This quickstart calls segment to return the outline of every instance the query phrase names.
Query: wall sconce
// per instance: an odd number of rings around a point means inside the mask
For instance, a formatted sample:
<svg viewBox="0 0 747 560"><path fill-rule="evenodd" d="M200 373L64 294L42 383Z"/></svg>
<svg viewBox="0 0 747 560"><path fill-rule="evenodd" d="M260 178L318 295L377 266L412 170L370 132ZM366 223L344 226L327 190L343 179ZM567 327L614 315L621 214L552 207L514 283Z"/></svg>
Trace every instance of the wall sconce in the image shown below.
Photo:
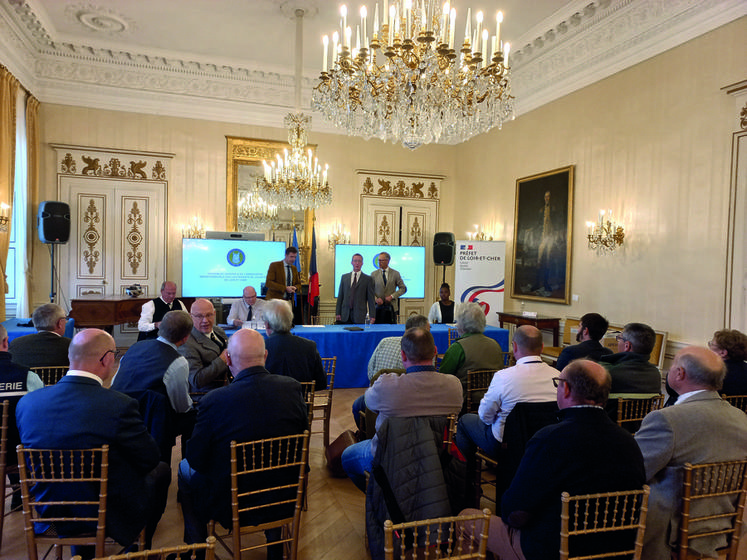
<svg viewBox="0 0 747 560"><path fill-rule="evenodd" d="M195 215L191 224L183 225L182 228L182 238L205 238L205 227L200 223L199 218Z"/></svg>
<svg viewBox="0 0 747 560"><path fill-rule="evenodd" d="M474 224L474 231L468 231L466 232L468 240L477 241L492 241L493 239L492 235L486 234L482 227L477 224Z"/></svg>
<svg viewBox="0 0 747 560"><path fill-rule="evenodd" d="M345 227L341 224L335 224L335 228L328 233L328 243L329 249L333 250L337 244L350 244L350 233L343 228Z"/></svg>
<svg viewBox="0 0 747 560"><path fill-rule="evenodd" d="M620 224L616 223L612 220L612 210L607 210L605 219L605 210L600 210L599 217L597 222L586 222L587 230L588 248L597 251L597 253L614 253L617 248L623 245L625 234L624 229Z"/></svg>
<svg viewBox="0 0 747 560"><path fill-rule="evenodd" d="M5 232L9 230L10 219L9 214L10 206L5 203L0 203L0 231Z"/></svg>

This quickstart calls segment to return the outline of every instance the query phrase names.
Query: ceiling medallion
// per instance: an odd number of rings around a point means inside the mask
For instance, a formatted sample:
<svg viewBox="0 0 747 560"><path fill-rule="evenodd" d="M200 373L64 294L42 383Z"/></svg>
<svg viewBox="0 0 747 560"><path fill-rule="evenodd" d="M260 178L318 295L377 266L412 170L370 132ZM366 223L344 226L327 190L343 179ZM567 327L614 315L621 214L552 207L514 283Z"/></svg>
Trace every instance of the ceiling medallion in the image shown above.
<svg viewBox="0 0 747 560"><path fill-rule="evenodd" d="M81 24L89 30L110 35L124 34L132 30L133 26L133 22L124 16L111 10L95 6L91 4L80 4L68 6L65 11L66 15Z"/></svg>

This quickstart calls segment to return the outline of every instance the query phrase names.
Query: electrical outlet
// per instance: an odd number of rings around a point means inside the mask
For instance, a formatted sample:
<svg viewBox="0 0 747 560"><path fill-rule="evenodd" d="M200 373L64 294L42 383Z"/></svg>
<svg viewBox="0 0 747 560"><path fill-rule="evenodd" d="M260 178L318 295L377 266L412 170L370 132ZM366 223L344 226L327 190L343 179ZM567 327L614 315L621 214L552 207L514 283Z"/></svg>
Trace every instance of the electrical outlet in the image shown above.
<svg viewBox="0 0 747 560"><path fill-rule="evenodd" d="M574 302L578 302L579 300L579 295L577 294L572 294L572 301Z"/></svg>

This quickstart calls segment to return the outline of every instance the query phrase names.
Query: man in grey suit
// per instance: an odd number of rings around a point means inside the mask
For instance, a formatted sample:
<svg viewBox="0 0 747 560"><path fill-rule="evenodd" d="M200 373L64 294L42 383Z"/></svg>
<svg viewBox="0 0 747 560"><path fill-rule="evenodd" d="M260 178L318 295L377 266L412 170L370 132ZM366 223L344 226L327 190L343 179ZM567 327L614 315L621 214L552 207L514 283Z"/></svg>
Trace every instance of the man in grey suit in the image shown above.
<svg viewBox="0 0 747 560"><path fill-rule="evenodd" d="M213 305L209 300L200 298L192 304L190 312L194 325L186 343L179 347L179 352L186 358L189 365L189 374L190 390L194 392L204 392L224 385L229 373L226 354L227 342L227 337L224 331L215 325L216 314Z"/></svg>
<svg viewBox="0 0 747 560"><path fill-rule="evenodd" d="M691 346L680 350L676 355L667 376L668 382L679 395L675 405L651 412L644 419L635 437L643 455L647 480L651 488L642 559L657 560L670 557L672 545L676 543L679 529L679 513L681 505L682 468L685 463L704 463L747 459L747 415L721 399L719 394L725 374L725 367L719 356L706 348ZM710 557L714 550L726 544L725 537L698 538L693 547L699 553ZM708 503L692 505L692 512L699 515L708 511Z"/></svg>
<svg viewBox="0 0 747 560"><path fill-rule="evenodd" d="M353 272L342 275L339 287L336 308L336 320L341 323L360 324L365 322L367 307L370 318L370 323L375 323L374 284L372 278L361 272L363 261L362 255L355 253L352 258Z"/></svg>
<svg viewBox="0 0 747 560"><path fill-rule="evenodd" d="M389 254L385 252L380 252L378 260L379 264L379 268L372 273L371 277L374 282L374 291L376 307L376 322L392 324L396 323L396 318L399 308L399 303L394 301L406 293L407 288L398 271L389 267L389 263L391 258Z"/></svg>

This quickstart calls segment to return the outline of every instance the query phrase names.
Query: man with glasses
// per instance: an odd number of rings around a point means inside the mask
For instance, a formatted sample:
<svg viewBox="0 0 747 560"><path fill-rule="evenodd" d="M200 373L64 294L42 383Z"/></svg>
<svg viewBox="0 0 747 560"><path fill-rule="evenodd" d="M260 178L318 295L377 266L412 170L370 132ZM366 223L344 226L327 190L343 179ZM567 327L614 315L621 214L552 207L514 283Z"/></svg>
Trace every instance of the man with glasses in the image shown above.
<svg viewBox="0 0 747 560"><path fill-rule="evenodd" d="M213 305L208 299L198 298L192 305L190 312L193 322L193 327L187 341L179 348L179 352L186 358L189 365L189 376L190 388L192 392L206 392L225 385L229 377L226 352L227 344L227 337L224 331L215 325L216 313Z"/></svg>
<svg viewBox="0 0 747 560"><path fill-rule="evenodd" d="M161 461L158 446L148 432L139 412L137 401L119 392L103 387L115 371L118 353L113 337L100 329L85 329L73 338L69 349L70 371L54 385L28 394L18 402L17 419L22 445L32 448L84 449L109 445L109 474L106 528L107 535L125 547L130 545L145 525L146 529L146 546L150 548L152 536L166 504L166 491L170 478L170 467ZM97 500L98 486L92 486L88 492L75 483L72 488L63 491L79 500ZM78 551L73 554L84 552L84 557L91 557L93 550Z"/></svg>
<svg viewBox="0 0 747 560"><path fill-rule="evenodd" d="M406 286L398 271L389 267L389 263L391 259L390 255L385 252L381 252L378 257L379 268L373 271L371 275L374 285L374 292L376 307L376 323L393 324L397 322L396 320L399 309L398 298L405 294L407 290Z"/></svg>
<svg viewBox="0 0 747 560"><path fill-rule="evenodd" d="M628 323L617 337L618 353L600 357L599 361L610 373L612 380L611 394L661 394L662 386L661 375L657 367L648 360L656 342L656 334L650 326L642 323Z"/></svg>
<svg viewBox="0 0 747 560"><path fill-rule="evenodd" d="M264 300L258 300L256 290L251 286L246 286L243 290L242 299L235 301L232 305L226 323L235 327L241 328L245 322L250 321L264 322L264 310L266 303Z"/></svg>
<svg viewBox="0 0 747 560"><path fill-rule="evenodd" d="M581 317L578 326L578 331L576 337L578 344L565 347L561 352L555 366L557 370L562 371L566 365L575 359L581 358L585 358L598 361L601 357L612 353L612 351L601 344L600 341L604 336L608 328L608 322L602 315L595 313L587 313Z"/></svg>

